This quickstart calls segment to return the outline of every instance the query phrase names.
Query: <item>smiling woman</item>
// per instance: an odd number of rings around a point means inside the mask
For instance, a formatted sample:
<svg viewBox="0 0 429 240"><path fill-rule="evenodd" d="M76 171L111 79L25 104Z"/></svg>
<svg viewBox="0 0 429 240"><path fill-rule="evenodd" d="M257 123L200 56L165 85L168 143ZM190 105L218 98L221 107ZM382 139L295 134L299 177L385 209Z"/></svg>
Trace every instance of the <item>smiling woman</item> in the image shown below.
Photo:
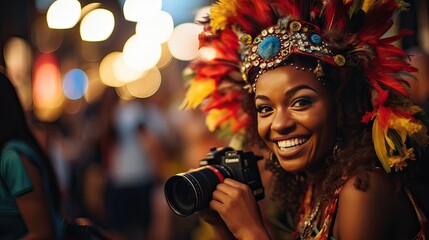
<svg viewBox="0 0 429 240"><path fill-rule="evenodd" d="M421 109L409 98L407 86L401 77L417 70L407 62L403 50L392 44L402 36L381 38L392 25L394 14L406 6L405 2L393 0L382 1L254 0L220 0L212 8L200 37L200 46L217 50L215 59L196 59L189 67L195 73L183 106L201 106L211 120L216 115L216 124L211 125L224 136L229 132L235 146L237 139L242 139L241 146L252 149L261 146L268 152L265 167L272 172L270 181L264 183L275 202L267 208L256 202L248 185L228 178L218 185L212 196L210 208L200 211L199 215L212 226L219 239L427 239L429 235L427 216L429 212L428 186L424 174L428 169L421 156L428 144L428 120Z"/></svg>

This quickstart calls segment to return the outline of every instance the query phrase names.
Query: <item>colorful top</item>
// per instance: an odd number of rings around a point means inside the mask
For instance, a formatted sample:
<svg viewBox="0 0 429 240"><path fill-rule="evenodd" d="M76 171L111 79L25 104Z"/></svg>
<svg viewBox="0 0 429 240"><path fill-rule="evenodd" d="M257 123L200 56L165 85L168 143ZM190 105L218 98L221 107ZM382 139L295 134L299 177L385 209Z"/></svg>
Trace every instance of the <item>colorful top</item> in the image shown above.
<svg viewBox="0 0 429 240"><path fill-rule="evenodd" d="M319 232L316 226L311 226L312 232L312 236L308 239L315 240L334 240L336 239L329 235L329 231L330 233L332 221L338 206L339 195L341 188L338 188L335 193L334 198L328 206L325 213L326 213L324 222L321 230ZM413 205L417 215L420 225L420 230L413 240L425 240L429 239L429 222L420 207L417 206L410 192L406 188L406 192L410 200Z"/></svg>
<svg viewBox="0 0 429 240"><path fill-rule="evenodd" d="M48 201L52 199L45 169L39 155L28 145L21 141L11 141L6 144L1 153L0 166L0 239L4 240L13 239L18 239L27 233L27 229L24 221L20 214L15 198L31 191L32 191L33 187L32 183L21 161L19 154L23 154L40 170L44 186L48 191L46 192ZM49 204L50 209L56 233L57 239L62 239L64 231L64 224L59 214L52 208L53 204Z"/></svg>

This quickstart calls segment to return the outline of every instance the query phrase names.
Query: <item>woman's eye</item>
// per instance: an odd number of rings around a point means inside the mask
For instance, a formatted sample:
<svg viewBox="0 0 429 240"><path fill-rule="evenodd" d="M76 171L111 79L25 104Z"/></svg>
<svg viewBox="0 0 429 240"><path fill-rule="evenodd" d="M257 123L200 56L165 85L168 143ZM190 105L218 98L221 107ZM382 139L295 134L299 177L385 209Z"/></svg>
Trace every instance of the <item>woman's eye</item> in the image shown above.
<svg viewBox="0 0 429 240"><path fill-rule="evenodd" d="M313 102L313 100L309 98L303 97L304 98L299 98L294 101L293 100L292 107L305 107L311 105Z"/></svg>
<svg viewBox="0 0 429 240"><path fill-rule="evenodd" d="M264 114L269 112L270 110L271 112L271 108L268 106L265 105L257 107L257 112L261 114Z"/></svg>

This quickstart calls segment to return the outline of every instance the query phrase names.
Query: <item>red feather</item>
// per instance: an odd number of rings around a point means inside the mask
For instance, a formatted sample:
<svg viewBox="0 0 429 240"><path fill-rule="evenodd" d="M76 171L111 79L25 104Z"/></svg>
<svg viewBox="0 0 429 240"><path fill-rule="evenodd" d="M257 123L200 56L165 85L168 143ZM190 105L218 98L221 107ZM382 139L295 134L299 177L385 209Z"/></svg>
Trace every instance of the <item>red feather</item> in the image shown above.
<svg viewBox="0 0 429 240"><path fill-rule="evenodd" d="M387 73L407 72L415 72L416 70L416 68L415 68L408 63L402 60L396 59L380 59L380 64L381 68L384 68L384 71Z"/></svg>
<svg viewBox="0 0 429 240"><path fill-rule="evenodd" d="M369 39L378 39L386 33L389 28L393 25L392 18L393 13L397 8L398 6L395 0L389 0L387 1L379 1L375 2L373 6L366 12L364 23L360 31L359 35L362 40L366 41Z"/></svg>
<svg viewBox="0 0 429 240"><path fill-rule="evenodd" d="M325 28L329 31L334 30L339 32L343 32L345 29L348 17L347 12L348 14L347 8L346 10L347 5L344 4L343 0L327 0L324 11L323 10L322 14L325 18Z"/></svg>
<svg viewBox="0 0 429 240"><path fill-rule="evenodd" d="M272 0L268 2L273 6L273 9L277 11L276 14L278 16L289 17L293 19L298 19L300 16L299 2L298 0Z"/></svg>
<svg viewBox="0 0 429 240"><path fill-rule="evenodd" d="M408 54L403 50L393 45L391 45L385 46L381 45L377 47L377 53L378 57L383 58L393 58L391 57L407 58L408 56Z"/></svg>
<svg viewBox="0 0 429 240"><path fill-rule="evenodd" d="M197 73L197 78L213 78L216 80L220 80L221 77L229 73L230 72L235 70L235 69L227 65L221 64L215 65L211 64L207 64L207 65L199 67Z"/></svg>
<svg viewBox="0 0 429 240"><path fill-rule="evenodd" d="M247 115L243 115L243 117L237 121L238 122L231 127L231 128L233 131L237 131L248 126L250 125L248 124L250 124L252 120L250 116L246 114Z"/></svg>
<svg viewBox="0 0 429 240"><path fill-rule="evenodd" d="M277 20L273 14L271 7L268 3L263 0L237 0L236 16L231 18L231 22L236 22L241 26L243 31L253 36L253 37L257 35L263 29L275 24L276 20Z"/></svg>
<svg viewBox="0 0 429 240"><path fill-rule="evenodd" d="M205 105L203 109L204 111L208 111L212 109L220 108L224 108L227 106L229 106L234 105L238 103L240 98L241 98L241 92L236 91L223 95L218 94L214 93L212 97L213 101L210 102Z"/></svg>
<svg viewBox="0 0 429 240"><path fill-rule="evenodd" d="M400 93L405 96L409 96L409 94L405 89L403 85L393 77L389 75L385 74L385 75L379 77L377 80L379 82L383 85L387 87Z"/></svg>

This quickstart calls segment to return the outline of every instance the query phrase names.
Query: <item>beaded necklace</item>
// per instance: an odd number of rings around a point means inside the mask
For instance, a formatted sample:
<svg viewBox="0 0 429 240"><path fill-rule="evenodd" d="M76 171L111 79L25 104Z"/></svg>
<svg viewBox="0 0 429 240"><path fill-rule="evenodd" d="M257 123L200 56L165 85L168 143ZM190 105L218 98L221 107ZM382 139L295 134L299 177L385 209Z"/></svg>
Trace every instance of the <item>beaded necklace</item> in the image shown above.
<svg viewBox="0 0 429 240"><path fill-rule="evenodd" d="M312 237L314 237L315 231L314 227L312 223L319 211L320 207L320 201L318 201L315 206L315 207L309 216L307 216L307 217L303 223L303 224L299 233L299 235L298 239L304 240L305 239L309 239Z"/></svg>
<svg viewBox="0 0 429 240"><path fill-rule="evenodd" d="M310 239L310 237L312 237L315 232L314 226L312 224L313 220L315 219L318 214L320 206L320 201L317 202L312 209L310 208L312 196L313 194L313 186L314 186L312 182L309 182L309 183L305 192L300 212L300 220L296 228L301 230L295 232L294 235L297 239Z"/></svg>

